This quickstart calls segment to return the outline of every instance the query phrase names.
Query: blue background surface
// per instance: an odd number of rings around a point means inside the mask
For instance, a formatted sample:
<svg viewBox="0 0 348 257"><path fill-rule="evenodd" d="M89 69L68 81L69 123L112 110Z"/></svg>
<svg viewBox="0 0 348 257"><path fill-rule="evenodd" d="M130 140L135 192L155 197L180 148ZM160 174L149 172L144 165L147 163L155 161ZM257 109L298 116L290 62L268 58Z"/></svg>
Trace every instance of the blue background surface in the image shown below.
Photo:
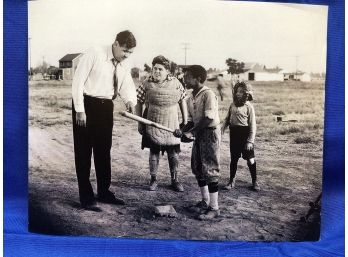
<svg viewBox="0 0 348 257"><path fill-rule="evenodd" d="M28 22L27 2L22 0L4 0L4 110L4 256L71 256L75 257L82 256L223 256L249 257L298 256L304 257L309 256L344 256L344 64L344 0L334 1L281 1L291 3L322 4L329 6L327 73L325 103L324 161L321 240L317 242L283 243L222 242L151 240L81 237L72 237L52 236L29 233L27 229L28 161L28 88L27 84Z"/></svg>

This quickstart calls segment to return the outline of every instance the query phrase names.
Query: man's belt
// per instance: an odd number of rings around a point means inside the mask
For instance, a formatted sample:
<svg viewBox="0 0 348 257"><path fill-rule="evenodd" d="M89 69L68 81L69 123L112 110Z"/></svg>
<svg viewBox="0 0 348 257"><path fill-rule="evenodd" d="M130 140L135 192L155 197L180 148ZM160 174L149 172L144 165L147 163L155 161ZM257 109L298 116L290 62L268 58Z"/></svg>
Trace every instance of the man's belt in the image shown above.
<svg viewBox="0 0 348 257"><path fill-rule="evenodd" d="M103 98L94 97L84 94L84 99L95 102L105 103L106 102L110 102L108 101L112 102L112 100L111 99Z"/></svg>

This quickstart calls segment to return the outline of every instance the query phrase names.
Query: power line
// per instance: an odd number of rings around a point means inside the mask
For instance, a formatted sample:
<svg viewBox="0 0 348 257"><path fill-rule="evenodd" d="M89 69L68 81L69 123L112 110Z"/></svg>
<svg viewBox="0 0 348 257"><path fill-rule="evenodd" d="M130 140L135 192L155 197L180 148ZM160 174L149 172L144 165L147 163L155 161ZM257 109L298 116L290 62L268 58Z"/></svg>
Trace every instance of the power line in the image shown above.
<svg viewBox="0 0 348 257"><path fill-rule="evenodd" d="M299 56L295 56L295 64L296 62L295 67L295 78L297 79L298 66L298 62Z"/></svg>

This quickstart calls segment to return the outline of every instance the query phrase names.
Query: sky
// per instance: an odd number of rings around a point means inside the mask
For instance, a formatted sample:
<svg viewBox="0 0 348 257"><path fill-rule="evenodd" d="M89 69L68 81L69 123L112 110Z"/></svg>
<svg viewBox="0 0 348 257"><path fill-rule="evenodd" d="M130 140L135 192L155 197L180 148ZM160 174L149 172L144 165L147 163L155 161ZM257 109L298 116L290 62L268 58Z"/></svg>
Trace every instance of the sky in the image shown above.
<svg viewBox="0 0 348 257"><path fill-rule="evenodd" d="M41 64L43 60L51 65L58 66L58 60L68 53L83 53L89 48L96 45L111 45L115 39L117 33L127 29L133 32L137 41L137 46L129 61L131 66L143 68L145 63L150 65L154 57L161 54L178 64L185 64L185 53L184 46L187 45L186 56L186 64L199 64L207 68L227 69L225 59L232 58L245 62L255 62L266 65L267 69L277 66L284 69L293 71L297 69L309 72L326 72L327 6L272 3L243 2L206 0L129 0L125 1L117 0L38 0L29 2L29 56L28 65L35 67Z"/></svg>

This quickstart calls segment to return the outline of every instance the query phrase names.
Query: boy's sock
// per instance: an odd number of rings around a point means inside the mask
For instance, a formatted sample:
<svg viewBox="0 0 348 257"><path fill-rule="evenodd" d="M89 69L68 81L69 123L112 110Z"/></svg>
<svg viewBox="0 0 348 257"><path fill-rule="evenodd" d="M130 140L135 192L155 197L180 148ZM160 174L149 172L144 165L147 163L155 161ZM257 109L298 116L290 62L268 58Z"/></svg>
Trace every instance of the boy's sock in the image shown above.
<svg viewBox="0 0 348 257"><path fill-rule="evenodd" d="M252 180L253 185L255 182L256 184L257 179L256 164L256 163L255 161L252 165L249 161L248 164L248 165Z"/></svg>
<svg viewBox="0 0 348 257"><path fill-rule="evenodd" d="M208 187L207 185L200 187L201 194L202 196L202 200L204 200L209 206L210 200L210 196L209 192Z"/></svg>
<svg viewBox="0 0 348 257"><path fill-rule="evenodd" d="M209 205L213 210L217 210L219 209L218 200L218 192L214 192L216 193L211 193L209 194L210 198L210 202Z"/></svg>
<svg viewBox="0 0 348 257"><path fill-rule="evenodd" d="M219 209L218 200L218 182L215 182L208 184L209 195L210 199L209 205L212 209L217 210Z"/></svg>

